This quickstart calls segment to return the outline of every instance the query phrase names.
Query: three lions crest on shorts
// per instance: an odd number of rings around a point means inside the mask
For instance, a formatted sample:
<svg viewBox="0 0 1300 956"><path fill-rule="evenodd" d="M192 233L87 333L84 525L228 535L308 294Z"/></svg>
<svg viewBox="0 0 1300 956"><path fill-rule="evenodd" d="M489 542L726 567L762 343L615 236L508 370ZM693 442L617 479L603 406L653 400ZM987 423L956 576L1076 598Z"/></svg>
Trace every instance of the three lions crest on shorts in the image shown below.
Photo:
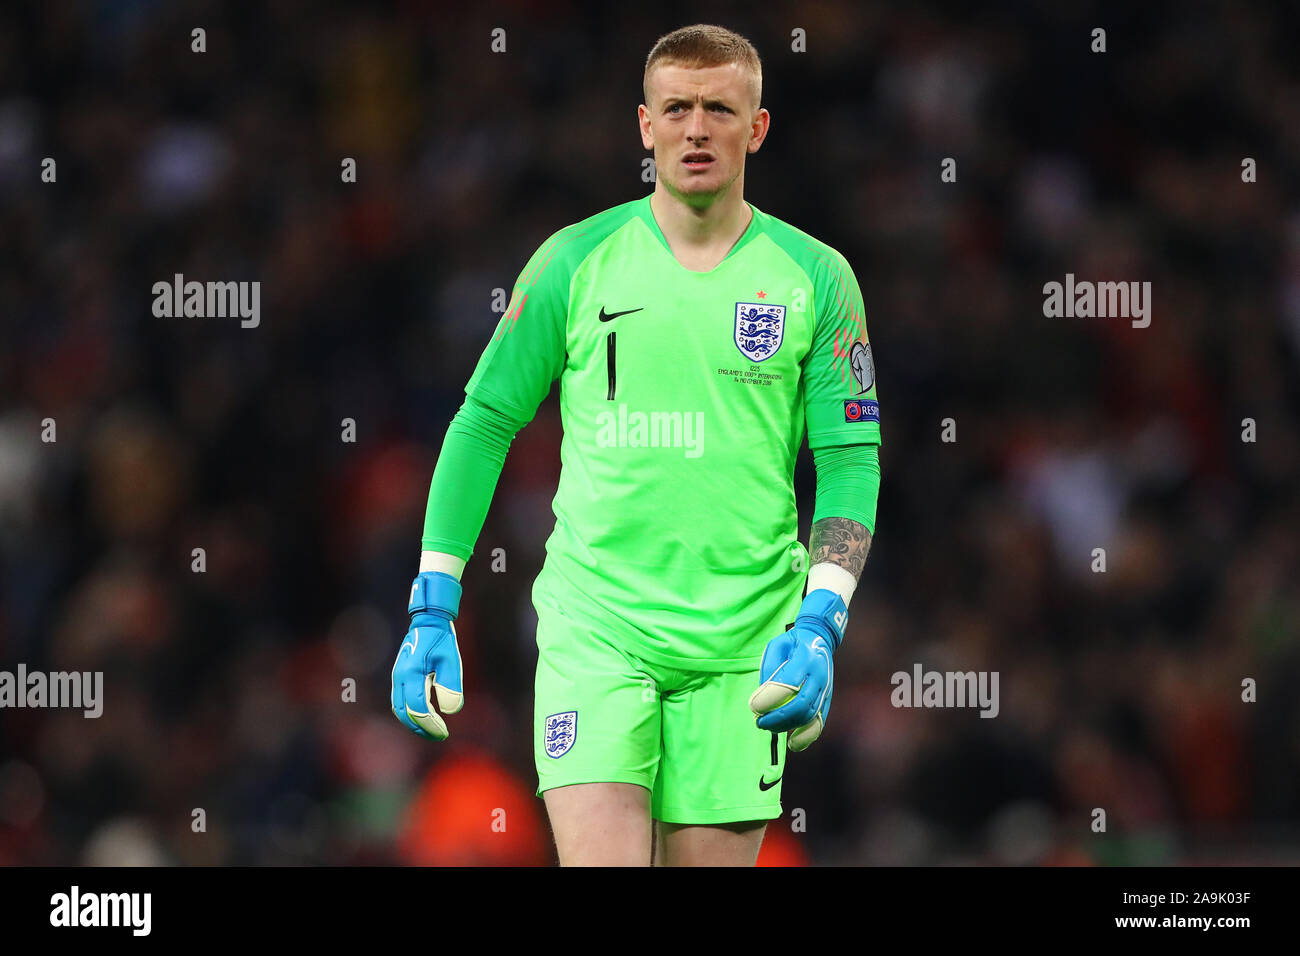
<svg viewBox="0 0 1300 956"><path fill-rule="evenodd" d="M736 306L734 336L734 341L741 353L751 362L761 362L771 357L780 347L783 337L786 306L755 303L737 302Z"/></svg>
<svg viewBox="0 0 1300 956"><path fill-rule="evenodd" d="M570 750L576 739L576 711L569 711L548 716L545 723L544 736L545 751L549 757L555 758L561 757Z"/></svg>

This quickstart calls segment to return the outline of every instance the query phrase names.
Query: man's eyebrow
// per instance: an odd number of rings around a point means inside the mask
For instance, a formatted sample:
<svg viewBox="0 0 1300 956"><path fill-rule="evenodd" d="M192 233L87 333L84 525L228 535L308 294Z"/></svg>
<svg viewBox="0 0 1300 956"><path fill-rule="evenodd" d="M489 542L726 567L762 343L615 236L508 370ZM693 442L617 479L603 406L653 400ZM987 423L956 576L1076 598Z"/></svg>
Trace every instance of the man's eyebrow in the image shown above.
<svg viewBox="0 0 1300 956"><path fill-rule="evenodd" d="M663 105L665 107L680 103L693 104L696 102L696 98L679 95L671 95L665 98ZM715 106L719 105L731 108L732 104L728 100L715 98L705 98L701 101L707 107Z"/></svg>

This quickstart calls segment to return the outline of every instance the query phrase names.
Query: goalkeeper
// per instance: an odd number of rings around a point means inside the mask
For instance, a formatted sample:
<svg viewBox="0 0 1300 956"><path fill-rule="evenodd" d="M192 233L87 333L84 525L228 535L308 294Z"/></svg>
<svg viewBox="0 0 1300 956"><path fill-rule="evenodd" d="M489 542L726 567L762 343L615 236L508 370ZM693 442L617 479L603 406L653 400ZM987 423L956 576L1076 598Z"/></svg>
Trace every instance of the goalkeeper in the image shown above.
<svg viewBox="0 0 1300 956"><path fill-rule="evenodd" d="M743 200L745 158L763 143L771 117L760 104L762 67L750 42L720 27L698 25L661 37L647 59L639 118L643 145L655 152L655 191L560 230L540 245L519 276L508 308L466 386L466 399L448 428L431 482L419 574L410 591L411 624L393 668L392 703L397 719L419 735L443 740L465 694L454 630L462 572L481 530L509 445L558 380L562 419L561 472L544 566L533 585L538 650L533 728L536 770L562 865L754 864L767 821L779 816L786 750L803 750L822 733L832 704L834 661L874 530L880 430L874 370L859 286L843 255ZM805 432L818 475L810 547L800 544L792 471Z"/></svg>

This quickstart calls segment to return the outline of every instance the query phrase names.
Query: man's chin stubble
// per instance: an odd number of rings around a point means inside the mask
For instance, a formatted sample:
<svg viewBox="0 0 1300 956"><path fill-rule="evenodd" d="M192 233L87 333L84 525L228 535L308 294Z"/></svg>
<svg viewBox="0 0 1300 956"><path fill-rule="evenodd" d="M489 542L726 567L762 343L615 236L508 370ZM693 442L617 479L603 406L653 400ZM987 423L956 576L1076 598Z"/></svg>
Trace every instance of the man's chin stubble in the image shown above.
<svg viewBox="0 0 1300 956"><path fill-rule="evenodd" d="M726 194L736 181L737 177L712 189L702 190L683 191L679 185L665 181L665 185L669 193L687 205L695 207L707 207Z"/></svg>

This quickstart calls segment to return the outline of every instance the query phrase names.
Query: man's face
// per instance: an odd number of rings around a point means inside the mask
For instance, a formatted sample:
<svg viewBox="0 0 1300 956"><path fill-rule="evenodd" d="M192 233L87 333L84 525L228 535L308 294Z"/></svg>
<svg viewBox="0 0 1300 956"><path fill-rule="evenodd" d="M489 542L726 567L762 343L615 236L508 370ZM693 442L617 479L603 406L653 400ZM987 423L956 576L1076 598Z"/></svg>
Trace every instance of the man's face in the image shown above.
<svg viewBox="0 0 1300 956"><path fill-rule="evenodd" d="M765 137L770 119L767 110L755 108L743 70L739 64L693 69L663 61L652 69L648 81L650 104L638 108L643 145L654 150L657 180L673 195L692 206L706 207L727 192L743 172L746 154L756 152Z"/></svg>

